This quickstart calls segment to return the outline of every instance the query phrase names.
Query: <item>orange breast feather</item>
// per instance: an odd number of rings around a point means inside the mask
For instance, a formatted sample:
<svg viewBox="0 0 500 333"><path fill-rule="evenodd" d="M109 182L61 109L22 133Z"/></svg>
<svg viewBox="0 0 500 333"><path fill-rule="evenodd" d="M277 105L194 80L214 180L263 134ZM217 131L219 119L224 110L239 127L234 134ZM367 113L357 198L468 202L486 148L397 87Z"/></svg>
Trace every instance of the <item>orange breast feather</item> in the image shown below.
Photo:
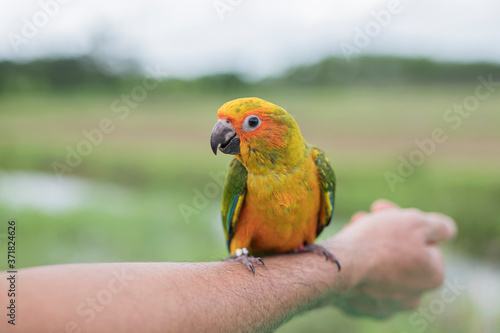
<svg viewBox="0 0 500 333"><path fill-rule="evenodd" d="M303 164L290 172L286 174L278 176L274 174L256 176L249 173L247 183L247 191L244 204L241 210L235 233L230 246L231 254L238 248L246 247L254 255L277 252L286 252L294 250L304 243L313 243L316 237L321 197L317 171L312 157L304 160Z"/></svg>

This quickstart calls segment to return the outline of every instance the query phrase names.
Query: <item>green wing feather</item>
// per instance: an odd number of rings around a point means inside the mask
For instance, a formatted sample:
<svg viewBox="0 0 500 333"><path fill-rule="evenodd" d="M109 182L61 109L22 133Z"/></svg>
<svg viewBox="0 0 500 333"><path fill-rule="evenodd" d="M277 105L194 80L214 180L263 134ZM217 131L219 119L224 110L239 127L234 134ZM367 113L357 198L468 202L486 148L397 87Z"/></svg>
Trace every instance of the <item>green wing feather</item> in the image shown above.
<svg viewBox="0 0 500 333"><path fill-rule="evenodd" d="M319 235L323 229L325 227L330 223L334 210L335 193L336 181L334 172L331 166L329 161L324 152L317 148L313 148L314 152L315 160L315 164L317 168L321 187L321 196L322 204L321 206L324 210L324 214L320 213L320 217L318 222L317 235Z"/></svg>
<svg viewBox="0 0 500 333"><path fill-rule="evenodd" d="M228 250L235 231L237 221L245 198L247 178L248 173L246 169L240 161L235 158L230 163L223 194L222 209L222 217L224 229L226 236Z"/></svg>

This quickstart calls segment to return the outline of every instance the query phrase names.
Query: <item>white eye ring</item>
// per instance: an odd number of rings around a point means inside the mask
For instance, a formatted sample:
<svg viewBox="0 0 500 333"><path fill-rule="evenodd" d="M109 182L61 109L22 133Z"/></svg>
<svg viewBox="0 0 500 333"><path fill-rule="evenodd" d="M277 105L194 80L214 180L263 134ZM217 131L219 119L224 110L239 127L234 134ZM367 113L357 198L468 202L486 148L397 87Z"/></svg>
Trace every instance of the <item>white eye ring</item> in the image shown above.
<svg viewBox="0 0 500 333"><path fill-rule="evenodd" d="M260 126L262 122L261 122L260 118L254 115L251 115L246 118L243 123L243 130L248 131L246 132L252 131L256 129Z"/></svg>

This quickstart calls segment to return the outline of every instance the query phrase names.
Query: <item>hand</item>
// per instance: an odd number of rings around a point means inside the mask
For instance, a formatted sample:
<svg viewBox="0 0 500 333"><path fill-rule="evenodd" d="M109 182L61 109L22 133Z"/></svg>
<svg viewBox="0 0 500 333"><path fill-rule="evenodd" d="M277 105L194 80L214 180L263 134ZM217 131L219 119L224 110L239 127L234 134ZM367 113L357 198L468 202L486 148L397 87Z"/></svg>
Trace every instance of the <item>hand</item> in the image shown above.
<svg viewBox="0 0 500 333"><path fill-rule="evenodd" d="M360 212L355 214L348 225L335 236L326 241L326 245L335 252L338 247L348 248L349 255L345 259L339 258L342 264L347 266L349 283L344 291L333 295L333 303L347 313L355 315L366 315L382 318L401 310L407 310L416 308L424 291L438 287L443 283L444 275L441 253L437 246L439 242L451 239L457 233L454 221L447 216L437 213L425 213L417 209L402 209L393 203L385 200L378 200L372 204L371 213Z"/></svg>

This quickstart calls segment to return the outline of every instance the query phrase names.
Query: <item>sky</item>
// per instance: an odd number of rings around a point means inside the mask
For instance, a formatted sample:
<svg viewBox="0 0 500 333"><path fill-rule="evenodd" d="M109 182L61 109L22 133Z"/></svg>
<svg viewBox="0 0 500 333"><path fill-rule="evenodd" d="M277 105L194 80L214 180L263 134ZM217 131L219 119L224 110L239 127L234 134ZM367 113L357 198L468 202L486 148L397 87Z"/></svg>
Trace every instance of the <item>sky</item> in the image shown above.
<svg viewBox="0 0 500 333"><path fill-rule="evenodd" d="M356 0L329 1L325 0L232 0L142 1L96 0L0 0L0 60L7 59L22 61L44 57L72 56L92 53L102 58L110 70L118 70L131 61L138 63L141 68L157 68L159 73L186 78L222 72L238 72L250 78L260 78L279 74L291 66L312 63L329 56L345 57L346 62L358 55L391 55L466 62L481 61L500 63L500 1L494 0Z"/></svg>

